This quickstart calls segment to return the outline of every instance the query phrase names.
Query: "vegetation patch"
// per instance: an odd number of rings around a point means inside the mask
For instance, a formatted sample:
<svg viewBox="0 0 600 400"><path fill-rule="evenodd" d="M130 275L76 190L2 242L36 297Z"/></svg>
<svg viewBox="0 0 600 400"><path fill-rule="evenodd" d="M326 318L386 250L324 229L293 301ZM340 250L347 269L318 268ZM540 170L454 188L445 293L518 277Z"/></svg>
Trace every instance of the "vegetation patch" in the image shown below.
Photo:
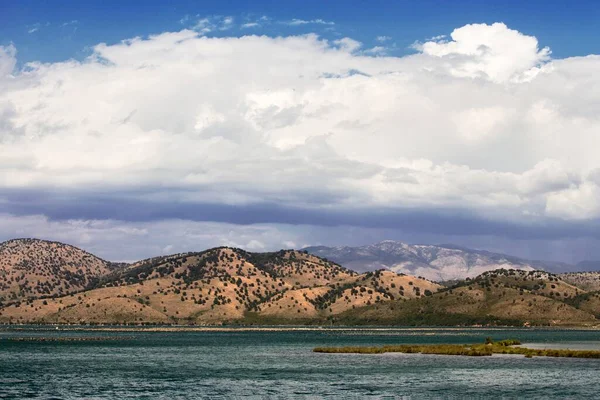
<svg viewBox="0 0 600 400"><path fill-rule="evenodd" d="M485 344L439 344L417 345L395 345L373 346L331 347L318 347L312 350L319 353L347 353L368 354L399 353L410 353L444 355L479 356L490 356L494 354L501 354L522 355L528 358L536 356L541 357L559 357L582 358L591 358L600 359L600 351L596 350L545 349L532 349L518 346L522 343L515 339L510 339L494 342L488 337Z"/></svg>

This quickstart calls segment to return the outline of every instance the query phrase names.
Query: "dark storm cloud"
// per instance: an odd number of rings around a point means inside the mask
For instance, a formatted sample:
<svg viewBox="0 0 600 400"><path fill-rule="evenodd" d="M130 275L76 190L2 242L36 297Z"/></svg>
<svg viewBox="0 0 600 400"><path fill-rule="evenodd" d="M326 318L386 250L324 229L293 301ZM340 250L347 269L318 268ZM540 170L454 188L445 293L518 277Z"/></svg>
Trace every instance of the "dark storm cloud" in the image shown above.
<svg viewBox="0 0 600 400"><path fill-rule="evenodd" d="M31 215L40 214L54 220L80 219L87 220L118 220L132 222L147 222L174 219L228 223L242 225L265 223L271 224L310 225L327 227L344 225L365 228L392 229L421 234L469 236L476 235L489 235L527 240L552 239L585 237L600 238L600 220L568 221L547 218L538 221L530 219L521 223L488 220L463 210L441 209L345 208L326 209L287 206L283 203L261 203L238 205L148 200L143 193L129 193L119 196L103 194L26 191L13 191L4 195L0 207L1 212L17 215Z"/></svg>

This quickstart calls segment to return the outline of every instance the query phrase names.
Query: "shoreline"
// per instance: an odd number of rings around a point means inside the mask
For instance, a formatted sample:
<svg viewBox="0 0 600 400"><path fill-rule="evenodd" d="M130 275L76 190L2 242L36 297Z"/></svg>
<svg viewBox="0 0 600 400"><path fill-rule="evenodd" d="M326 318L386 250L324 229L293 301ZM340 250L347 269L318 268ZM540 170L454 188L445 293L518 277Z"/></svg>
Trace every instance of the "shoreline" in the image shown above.
<svg viewBox="0 0 600 400"><path fill-rule="evenodd" d="M284 325L242 326L138 326L112 325L71 325L49 324L45 325L27 324L0 324L0 331L30 331L34 330L45 331L63 331L124 332L283 332L304 331L308 332L321 331L374 331L378 332L411 331L424 332L447 331L479 330L490 331L519 330L532 331L536 330L577 331L600 331L600 327L578 326L551 326L531 326L527 327L501 326L487 327L473 326L437 327L433 326L423 327L397 326L398 327L380 326L289 326Z"/></svg>

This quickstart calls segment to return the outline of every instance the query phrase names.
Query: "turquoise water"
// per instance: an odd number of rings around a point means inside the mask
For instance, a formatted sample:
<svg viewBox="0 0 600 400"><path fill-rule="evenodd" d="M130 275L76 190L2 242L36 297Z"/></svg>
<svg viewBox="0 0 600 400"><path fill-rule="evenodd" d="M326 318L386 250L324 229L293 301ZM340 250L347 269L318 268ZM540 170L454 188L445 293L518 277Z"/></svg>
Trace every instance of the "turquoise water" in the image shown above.
<svg viewBox="0 0 600 400"><path fill-rule="evenodd" d="M65 332L30 327L24 330L0 328L0 398L89 399L302 398L597 398L600 392L600 360L557 358L526 358L514 356L472 357L403 354L364 355L348 354L319 354L311 351L315 346L371 345L408 343L481 343L488 335L495 339L516 338L534 345L600 349L600 332L518 329L502 330L468 329L325 330L321 331L254 332L247 331L225 332L95 332L91 331ZM119 338L111 341L53 342L19 342L8 339L18 337L58 337L73 336L96 337L102 335Z"/></svg>

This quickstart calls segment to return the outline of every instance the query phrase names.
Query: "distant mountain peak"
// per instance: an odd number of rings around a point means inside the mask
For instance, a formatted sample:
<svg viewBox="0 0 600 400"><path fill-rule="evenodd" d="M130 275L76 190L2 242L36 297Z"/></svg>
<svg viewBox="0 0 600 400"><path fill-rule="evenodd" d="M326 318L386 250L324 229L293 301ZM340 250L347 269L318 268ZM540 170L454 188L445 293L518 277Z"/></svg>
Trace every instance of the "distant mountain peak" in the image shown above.
<svg viewBox="0 0 600 400"><path fill-rule="evenodd" d="M450 244L436 245L419 244L415 245L393 240L384 240L373 244L353 247L344 246L332 247L321 246L304 248L309 253L332 260L348 268L361 272L384 268L399 273L417 276L421 276L434 281L442 281L471 278L487 271L503 268L530 271L540 269L555 271L559 269L572 269L572 266L556 263L525 260L514 256L482 250L476 250Z"/></svg>

